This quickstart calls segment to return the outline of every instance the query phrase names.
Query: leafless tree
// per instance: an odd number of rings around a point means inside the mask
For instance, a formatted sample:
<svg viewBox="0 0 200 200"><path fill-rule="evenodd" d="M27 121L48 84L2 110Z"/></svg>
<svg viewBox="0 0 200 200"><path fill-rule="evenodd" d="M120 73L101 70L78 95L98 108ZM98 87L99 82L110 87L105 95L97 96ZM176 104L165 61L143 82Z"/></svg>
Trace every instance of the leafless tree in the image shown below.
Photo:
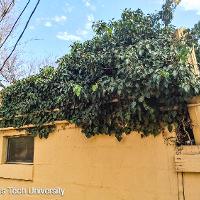
<svg viewBox="0 0 200 200"><path fill-rule="evenodd" d="M34 60L34 63L32 59L29 60L31 61L26 61L26 63L22 63L22 67L23 66L19 71L20 75L18 74L19 75L15 74L17 75L17 79L27 77L34 74L38 73L40 69L45 67L48 66L52 66L57 67L57 65L55 61L59 58L56 57L51 55L47 56L43 57L45 58L41 58L37 60Z"/></svg>
<svg viewBox="0 0 200 200"><path fill-rule="evenodd" d="M35 5L32 9L32 10L27 19L24 18L24 13L30 5L31 0L27 0L25 3L24 7L19 12L16 16L15 12L14 12L16 8L16 0L0 0L0 87L5 87L6 82L7 83L12 83L16 81L20 76L20 70L21 72L20 66L24 65L23 64L20 58L20 50L16 47L18 47L23 36L28 26L30 21L38 6L40 2L40 0L35 0ZM25 21L25 25L17 35L16 30L18 24L21 20Z"/></svg>

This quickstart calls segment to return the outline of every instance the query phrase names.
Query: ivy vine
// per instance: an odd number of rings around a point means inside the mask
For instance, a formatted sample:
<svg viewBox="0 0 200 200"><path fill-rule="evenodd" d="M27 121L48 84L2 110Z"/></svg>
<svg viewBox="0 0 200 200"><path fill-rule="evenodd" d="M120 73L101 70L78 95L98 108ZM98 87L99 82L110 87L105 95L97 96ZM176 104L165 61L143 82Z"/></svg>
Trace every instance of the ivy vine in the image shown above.
<svg viewBox="0 0 200 200"><path fill-rule="evenodd" d="M115 135L119 142L122 138L124 133L128 134L134 131L140 132L142 136L146 136L150 134L157 135L167 126L170 131L175 127L179 126L183 119L188 118L187 109L187 100L193 96L199 95L200 89L199 77L194 74L191 65L187 63L188 56L191 51L191 46L184 40L180 40L176 39L175 34L176 28L170 24L171 18L166 23L164 19L154 14L145 14L139 9L135 11L128 9L123 11L120 20L112 20L108 23L100 21L93 24L94 36L92 39L84 42L75 42L71 47L70 52L58 60L58 67L56 68L49 66L42 69L39 74L18 81L1 92L2 99L0 127L21 127L32 124L36 127L26 129L32 134L47 138L49 133L53 131L55 120L66 120L77 125L88 138L98 134ZM44 124L52 123L50 127Z"/></svg>

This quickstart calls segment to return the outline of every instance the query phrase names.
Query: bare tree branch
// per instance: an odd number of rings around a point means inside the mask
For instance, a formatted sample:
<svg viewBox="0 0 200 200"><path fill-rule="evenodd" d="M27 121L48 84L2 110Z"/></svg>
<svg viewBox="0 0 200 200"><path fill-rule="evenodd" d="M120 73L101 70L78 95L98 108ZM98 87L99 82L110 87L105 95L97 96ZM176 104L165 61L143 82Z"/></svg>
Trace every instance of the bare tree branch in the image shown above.
<svg viewBox="0 0 200 200"><path fill-rule="evenodd" d="M22 15L24 13L28 6L30 2L30 0L29 0L25 6L20 14L16 20L8 34L3 42L1 43L0 48L1 49L12 33L15 27Z"/></svg>
<svg viewBox="0 0 200 200"><path fill-rule="evenodd" d="M4 61L1 67L0 68L0 73L4 67L5 66L7 62L10 58L14 52L23 35L27 28L31 19L37 8L41 0L38 0L28 19L25 25L23 30L17 40L10 53L6 59Z"/></svg>
<svg viewBox="0 0 200 200"><path fill-rule="evenodd" d="M15 0L12 0L7 8L4 10L3 11L1 15L0 24L2 22L5 16L9 13L11 9L14 4ZM2 8L5 4L3 6L3 2L1 1L0 1Z"/></svg>

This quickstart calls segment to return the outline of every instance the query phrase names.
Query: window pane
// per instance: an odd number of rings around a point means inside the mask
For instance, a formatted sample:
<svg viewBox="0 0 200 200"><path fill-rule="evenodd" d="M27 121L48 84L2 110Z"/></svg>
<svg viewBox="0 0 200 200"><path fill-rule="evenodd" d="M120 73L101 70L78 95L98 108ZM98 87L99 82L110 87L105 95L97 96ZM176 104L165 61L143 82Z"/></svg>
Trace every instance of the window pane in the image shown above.
<svg viewBox="0 0 200 200"><path fill-rule="evenodd" d="M33 158L34 142L34 138L30 136L24 136L22 137L16 137L8 138L8 142L7 157L7 162L26 162L31 163L33 162Z"/></svg>

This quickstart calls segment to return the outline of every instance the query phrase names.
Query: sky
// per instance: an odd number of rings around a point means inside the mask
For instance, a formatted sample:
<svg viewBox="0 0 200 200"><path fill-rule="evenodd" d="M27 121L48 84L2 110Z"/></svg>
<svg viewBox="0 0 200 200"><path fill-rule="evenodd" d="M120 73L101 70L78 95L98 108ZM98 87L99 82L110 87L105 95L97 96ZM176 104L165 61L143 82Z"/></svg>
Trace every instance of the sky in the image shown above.
<svg viewBox="0 0 200 200"><path fill-rule="evenodd" d="M93 35L91 27L93 21L101 20L108 21L113 18L119 19L122 12L125 8L130 8L134 10L140 8L146 13L151 13L156 10L160 10L164 0L53 0L42 0L28 27L21 42L21 46L23 47L23 54L25 59L33 60L37 59L39 60L45 58L58 58L63 56L70 50L70 46L73 42L78 40L83 41L92 38ZM178 27L191 27L200 20L200 0L182 0L181 4L176 11L174 21L173 23ZM18 28L22 27L30 12L30 10L36 2L36 0L32 0L30 5L21 22ZM24 0L18 0L18 13L24 5L26 1Z"/></svg>

